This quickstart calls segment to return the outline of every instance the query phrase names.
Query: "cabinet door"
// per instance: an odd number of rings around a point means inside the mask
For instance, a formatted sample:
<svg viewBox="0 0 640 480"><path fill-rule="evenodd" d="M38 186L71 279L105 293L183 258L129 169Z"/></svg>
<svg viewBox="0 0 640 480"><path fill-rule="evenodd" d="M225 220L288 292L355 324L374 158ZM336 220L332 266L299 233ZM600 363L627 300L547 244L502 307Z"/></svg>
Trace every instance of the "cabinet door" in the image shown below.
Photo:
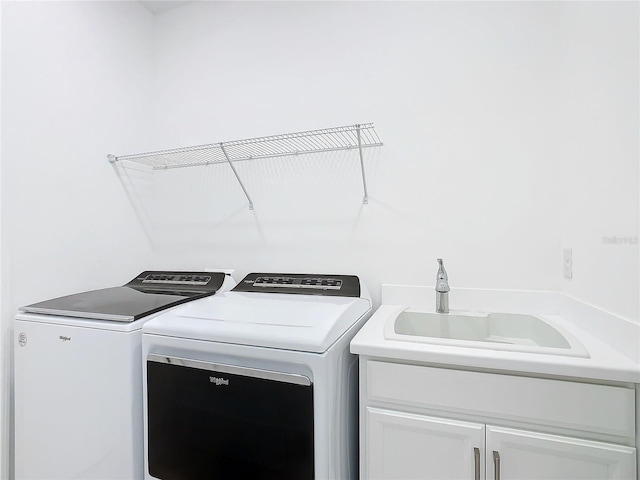
<svg viewBox="0 0 640 480"><path fill-rule="evenodd" d="M483 451L485 431L485 425L366 407L366 436L363 454L365 458L360 478L370 480L431 480L484 480L484 472L485 468Z"/></svg>
<svg viewBox="0 0 640 480"><path fill-rule="evenodd" d="M487 479L495 480L636 480L636 452L635 448L565 437L497 427L486 426L486 451Z"/></svg>

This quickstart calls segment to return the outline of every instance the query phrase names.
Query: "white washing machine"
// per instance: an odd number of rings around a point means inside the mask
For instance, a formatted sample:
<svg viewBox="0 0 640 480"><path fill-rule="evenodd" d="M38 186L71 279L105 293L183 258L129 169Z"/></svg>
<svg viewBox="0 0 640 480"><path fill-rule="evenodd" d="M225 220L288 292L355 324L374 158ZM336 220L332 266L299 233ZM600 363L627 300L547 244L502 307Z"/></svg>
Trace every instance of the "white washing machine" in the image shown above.
<svg viewBox="0 0 640 480"><path fill-rule="evenodd" d="M349 342L370 315L372 307L368 292L356 276L251 273L231 291L194 302L158 316L142 327L145 435L145 474L147 479L171 479L238 478L291 480L356 480L358 472L357 388L358 370L357 357L349 353Z"/></svg>
<svg viewBox="0 0 640 480"><path fill-rule="evenodd" d="M22 307L15 320L15 479L69 480L74 479L131 480L144 478L141 349L142 324L159 312L228 289L236 285L230 276L220 272L142 272L127 285L80 293Z"/></svg>

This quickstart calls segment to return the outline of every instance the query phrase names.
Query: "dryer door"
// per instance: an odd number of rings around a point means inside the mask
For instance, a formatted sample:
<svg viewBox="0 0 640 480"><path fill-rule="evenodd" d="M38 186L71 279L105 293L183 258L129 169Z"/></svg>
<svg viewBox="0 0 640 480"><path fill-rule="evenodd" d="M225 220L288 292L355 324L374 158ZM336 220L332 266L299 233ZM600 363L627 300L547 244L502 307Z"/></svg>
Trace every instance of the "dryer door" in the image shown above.
<svg viewBox="0 0 640 480"><path fill-rule="evenodd" d="M289 479L302 480L314 478L313 446L313 385L307 376L155 355L149 355L147 359L147 404L148 466L150 475L159 479L249 478L254 479Z"/></svg>

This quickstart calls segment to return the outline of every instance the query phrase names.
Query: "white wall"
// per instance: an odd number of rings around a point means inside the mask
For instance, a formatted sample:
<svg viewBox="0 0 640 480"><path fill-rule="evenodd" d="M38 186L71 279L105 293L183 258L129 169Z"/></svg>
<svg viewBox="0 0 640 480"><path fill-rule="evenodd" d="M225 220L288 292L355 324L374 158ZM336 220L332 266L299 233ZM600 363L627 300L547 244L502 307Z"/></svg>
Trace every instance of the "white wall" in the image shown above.
<svg viewBox="0 0 640 480"><path fill-rule="evenodd" d="M4 269L6 262L3 262L3 239L4 233L2 227L3 210L2 207L2 151L0 147L0 419L8 419L10 416L10 404L8 384L10 376L9 367L9 355L5 354L10 350L8 343L9 336L7 331L9 328L9 324L3 320L4 305L3 307L5 285L6 277L4 273ZM7 476L9 461L9 447L8 449L9 423L5 420L0 420L0 476ZM0 2L0 27L2 24L2 2ZM0 113L2 113L2 96L0 93ZM2 79L2 63L0 60L0 79ZM0 132L2 131L2 115L0 114ZM2 35L0 35L0 53L2 50Z"/></svg>
<svg viewBox="0 0 640 480"><path fill-rule="evenodd" d="M362 206L357 154L247 162L237 165L256 206L249 212L242 193L225 166L158 173L159 183L173 202L162 203L162 213L149 209L158 258L176 265L217 265L236 267L240 276L252 270L283 270L359 273L377 297L381 283L434 284L437 257L444 257L452 286L559 290L561 284L560 225L556 180L561 171L556 150L558 62L557 38L561 30L556 4L512 2L198 2L158 15L156 29L156 113L159 149L372 121L385 144L378 152L365 151L370 195L369 205Z"/></svg>
<svg viewBox="0 0 640 480"><path fill-rule="evenodd" d="M2 184L2 331L7 337L2 345L2 386L9 390L10 329L13 316L20 305L82 290L124 283L151 263L148 243L120 182L106 158L106 154L142 148L149 143L150 104L153 79L153 16L137 2L18 2L2 1ZM2 465L1 478L7 478L8 407L3 404Z"/></svg>
<svg viewBox="0 0 640 480"><path fill-rule="evenodd" d="M156 173L155 190L143 207L158 259L174 266L234 266L240 276L251 270L353 271L364 277L376 296L381 282L432 284L436 257L444 257L454 286L559 290L638 322L638 4L625 2L195 2L156 17L156 148L183 146L374 120L385 147L365 152L371 204L362 207L357 156L348 154L251 162L237 165L257 209L248 212L241 190L226 167ZM562 248L574 249L574 278L568 281L562 277ZM631 243L611 246L602 240L617 236L631 239Z"/></svg>
<svg viewBox="0 0 640 480"><path fill-rule="evenodd" d="M381 282L432 284L436 257L444 257L454 286L564 290L570 295L637 322L639 317L638 202L638 2L196 2L158 16L156 35L156 94L157 148L198 144L373 120L386 146L376 152L366 152L371 204L363 207L356 154L255 162L237 165L257 208L248 212L241 190L225 168L160 174L156 194L174 189L169 203L153 197L162 210L148 209L158 259L177 265L221 264L237 268L240 275L256 269L355 272L363 276L376 295ZM573 248L574 275L570 281L562 277L562 248ZM622 244L606 243L610 238L622 238Z"/></svg>
<svg viewBox="0 0 640 480"><path fill-rule="evenodd" d="M566 2L562 12L565 26L560 43L562 81L558 93L558 112L563 121L559 126L559 147L556 154L563 173L559 193L562 210L562 246L573 250L574 278L562 281L562 290L573 296L587 301L619 315L638 321L640 289L639 276L639 160L640 130L639 117L639 40L638 21L640 15L638 2L592 2L576 3Z"/></svg>

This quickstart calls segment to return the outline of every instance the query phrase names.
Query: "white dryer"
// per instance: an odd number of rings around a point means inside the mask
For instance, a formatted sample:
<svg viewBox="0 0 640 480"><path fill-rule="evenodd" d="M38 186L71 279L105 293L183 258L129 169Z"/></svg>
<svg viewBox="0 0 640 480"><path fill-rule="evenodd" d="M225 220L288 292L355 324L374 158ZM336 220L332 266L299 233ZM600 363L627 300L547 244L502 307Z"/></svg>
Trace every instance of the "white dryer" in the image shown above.
<svg viewBox="0 0 640 480"><path fill-rule="evenodd" d="M251 273L231 291L185 305L152 319L142 327L145 434L145 473L147 479L169 479L238 478L291 480L356 480L358 471L357 387L358 371L357 357L349 353L349 342L370 315L372 307L368 292L357 276Z"/></svg>
<svg viewBox="0 0 640 480"><path fill-rule="evenodd" d="M15 320L15 479L68 480L133 480L143 478L143 434L141 348L142 324L159 312L193 300L200 299L236 286L231 277L220 272L170 272L146 271L125 285L79 293L22 307Z"/></svg>

